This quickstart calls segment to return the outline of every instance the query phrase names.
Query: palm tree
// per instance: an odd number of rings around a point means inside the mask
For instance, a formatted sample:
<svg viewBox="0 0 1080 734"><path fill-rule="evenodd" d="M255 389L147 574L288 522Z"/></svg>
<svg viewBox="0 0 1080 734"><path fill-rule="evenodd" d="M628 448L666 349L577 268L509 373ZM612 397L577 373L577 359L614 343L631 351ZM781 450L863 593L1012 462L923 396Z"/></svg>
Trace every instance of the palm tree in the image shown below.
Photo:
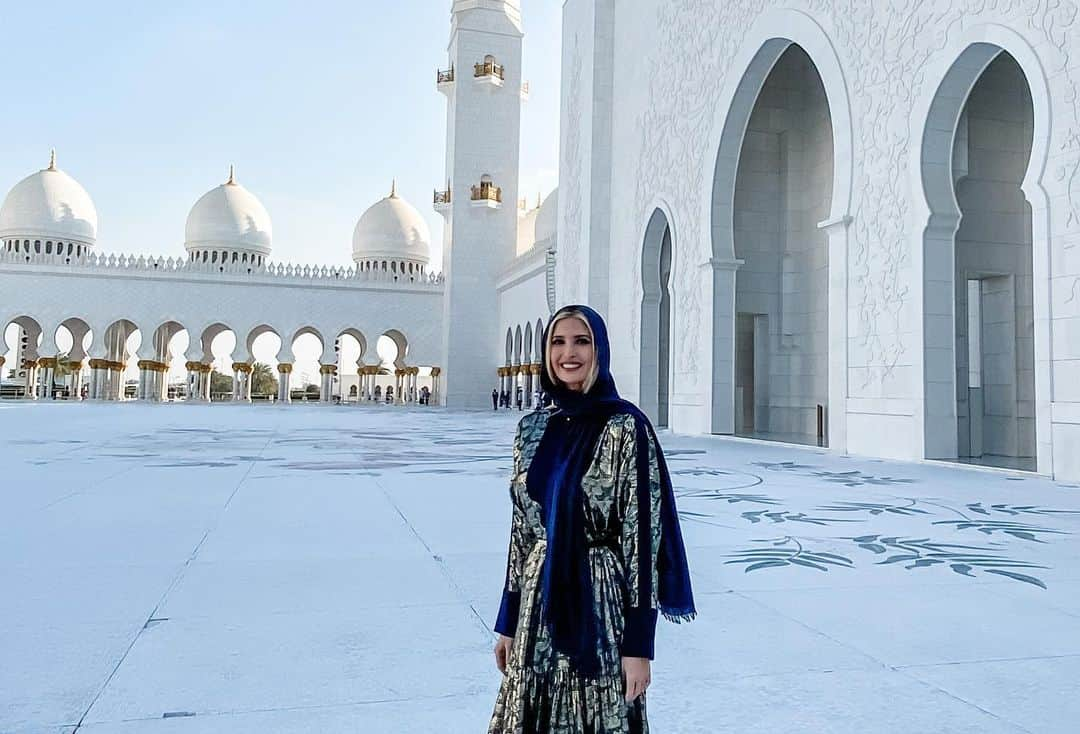
<svg viewBox="0 0 1080 734"><path fill-rule="evenodd" d="M271 369L267 364L259 362L255 362L252 366L251 380L252 392L259 395L267 395L276 394L277 388L277 381Z"/></svg>

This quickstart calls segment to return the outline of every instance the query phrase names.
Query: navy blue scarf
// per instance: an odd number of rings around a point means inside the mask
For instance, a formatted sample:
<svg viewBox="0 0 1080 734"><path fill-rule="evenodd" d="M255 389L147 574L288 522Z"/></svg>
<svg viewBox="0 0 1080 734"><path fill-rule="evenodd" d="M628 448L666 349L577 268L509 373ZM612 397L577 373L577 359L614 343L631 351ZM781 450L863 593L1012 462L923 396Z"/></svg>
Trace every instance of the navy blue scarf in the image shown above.
<svg viewBox="0 0 1080 734"><path fill-rule="evenodd" d="M661 486L661 543L658 553L658 604L661 614L673 622L687 621L696 616L689 574L670 475L653 427L640 408L620 397L610 372L610 347L606 327L601 317L588 306L572 305L555 312L545 329L542 343L546 346L554 318L567 311L578 311L586 318L593 334L599 376L588 393L575 392L549 379L546 349L542 355L541 386L556 405L527 472L527 492L542 507L548 543L540 588L543 618L548 627L554 648L572 658L582 673L593 674L599 666L596 651L599 632L593 606L593 595L581 487L582 479L594 457L598 441L609 419L616 414L632 414L636 428L637 464L638 544L641 563L637 589L628 589L628 607L651 608L653 595L651 565L652 530L651 523L649 444L653 446L658 461Z"/></svg>

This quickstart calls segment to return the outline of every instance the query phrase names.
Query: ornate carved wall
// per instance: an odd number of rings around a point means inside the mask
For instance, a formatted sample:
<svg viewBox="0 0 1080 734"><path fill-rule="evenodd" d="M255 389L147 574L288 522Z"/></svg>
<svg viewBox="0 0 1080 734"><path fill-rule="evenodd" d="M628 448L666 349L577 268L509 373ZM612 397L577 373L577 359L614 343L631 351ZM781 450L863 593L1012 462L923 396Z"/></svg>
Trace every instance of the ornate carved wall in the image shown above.
<svg viewBox="0 0 1080 734"><path fill-rule="evenodd" d="M670 212L674 234L672 427L679 432L716 431L714 400L725 400L730 380L712 352L729 337L714 315L724 312L727 280L715 276L727 257L725 227L713 217L731 203L717 199L717 183L738 161L720 156L725 131L757 93L740 82L752 77L762 48L787 41L798 43L816 64L830 103L836 153L833 203L829 219L830 297L830 334L830 373L830 432L847 433L841 449L917 458L924 454L925 354L924 279L936 274L925 268L922 247L931 212L922 172L929 109L946 74L972 44L992 44L1015 56L1031 85L1037 138L1024 188L1033 212L1036 344L1039 470L1080 476L1080 463L1070 464L1053 445L1080 442L1080 366L1080 249L1080 123L1078 6L1070 0L913 0L905 3L743 0L627 0L616 5L610 202L603 213L593 207L590 216L610 216L610 328L617 343L614 370L621 386L631 396L636 391L641 300L640 249L648 217L661 204ZM594 0L568 0L565 12L559 275L559 297L586 292L573 278L588 251L582 192L588 191L589 149L574 137L575 123L591 103L573 60L589 56L594 28L574 22Z"/></svg>

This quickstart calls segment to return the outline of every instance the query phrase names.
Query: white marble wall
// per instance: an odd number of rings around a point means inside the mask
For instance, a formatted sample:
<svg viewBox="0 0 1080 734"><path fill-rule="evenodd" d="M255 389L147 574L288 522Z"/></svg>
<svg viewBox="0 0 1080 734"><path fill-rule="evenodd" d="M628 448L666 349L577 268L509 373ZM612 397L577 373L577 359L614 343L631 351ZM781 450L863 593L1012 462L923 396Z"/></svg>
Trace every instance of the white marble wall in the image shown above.
<svg viewBox="0 0 1080 734"><path fill-rule="evenodd" d="M926 0L902 5L811 0L627 0L614 5L613 86L609 201L597 202L590 189L596 166L580 123L596 104L581 63L566 63L595 57L599 34L592 18L593 0L568 0L565 6L559 276L589 258L589 237L582 223L599 216L610 222L608 317L616 348L613 368L624 391L634 396L640 373L641 246L649 217L660 207L672 226L674 261L672 429L683 432L730 432L734 427L733 185L743 133L764 78L790 42L804 49L821 75L831 117L833 158L831 195L822 224L828 252L828 429L830 446L840 451L911 458L957 454L955 307L951 295L957 215L944 204L952 195L949 165L958 114L982 68L1003 48L1016 59L1032 91L1032 154L1021 185L1032 214L1033 408L1038 469L1068 479L1080 474L1080 247L1080 115L1079 14L1074 3ZM558 299L588 291L562 279Z"/></svg>

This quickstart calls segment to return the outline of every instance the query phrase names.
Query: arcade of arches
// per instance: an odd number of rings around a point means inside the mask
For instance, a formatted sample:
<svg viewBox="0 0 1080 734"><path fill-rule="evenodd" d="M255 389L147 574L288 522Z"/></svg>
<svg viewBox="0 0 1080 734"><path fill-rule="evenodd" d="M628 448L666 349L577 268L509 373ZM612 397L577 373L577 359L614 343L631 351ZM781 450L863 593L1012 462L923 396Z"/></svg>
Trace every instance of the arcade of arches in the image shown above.
<svg viewBox="0 0 1080 734"><path fill-rule="evenodd" d="M769 41L746 72L737 98L754 100L730 112L713 182L714 288L713 432L828 446L829 410L845 410L844 404L830 405L830 369L848 370L848 343L831 337L830 287L848 274L830 274L828 230L834 210L834 147L837 143L829 100L815 61L797 44ZM949 134L945 146L923 146L922 173L931 211L923 262L926 435L925 456L1015 468L1035 469L1036 421L1033 290L1033 264L1031 207L1021 188L1031 159L1034 113L1029 85L1018 62L1000 47L974 43L968 57L943 82L926 124L926 134ZM673 368L671 355L673 312L672 263L679 246L677 233L664 210L650 212L642 246L640 402L657 425L667 425Z"/></svg>
<svg viewBox="0 0 1080 734"><path fill-rule="evenodd" d="M241 343L229 326L220 323L207 326L193 339L183 324L172 320L156 327L147 340L137 325L128 319L116 320L99 331L79 317L65 320L50 334L36 318L21 316L4 325L13 359L0 355L0 368L20 381L4 385L7 392L17 383L18 391L2 396L41 399L161 401L179 399L204 402L265 400L288 403L297 398L326 402L438 404L441 370L438 366L408 364L408 338L395 328L379 336L380 349L370 348L362 331L345 328L329 343L315 327L302 327L283 340L278 330L266 325L252 329ZM315 364L318 382L306 389L293 377L295 364L294 347L302 339L312 340L319 355ZM277 377L267 374L272 391L253 395L258 351L264 353L263 363L276 364ZM358 356L355 363L345 364L345 342L351 342L350 354ZM215 363L231 373L231 377L215 375ZM129 378L133 359L138 367L137 380ZM220 346L222 339L234 342L236 348ZM177 360L185 358L183 372L179 373ZM269 338L278 348L259 344ZM389 356L385 356L380 342L387 342Z"/></svg>
<svg viewBox="0 0 1080 734"><path fill-rule="evenodd" d="M526 322L507 329L505 347L505 363L496 370L497 382L495 387L500 403L507 407L516 406L519 402L523 408L538 407L543 340L544 321L538 318L535 322Z"/></svg>

